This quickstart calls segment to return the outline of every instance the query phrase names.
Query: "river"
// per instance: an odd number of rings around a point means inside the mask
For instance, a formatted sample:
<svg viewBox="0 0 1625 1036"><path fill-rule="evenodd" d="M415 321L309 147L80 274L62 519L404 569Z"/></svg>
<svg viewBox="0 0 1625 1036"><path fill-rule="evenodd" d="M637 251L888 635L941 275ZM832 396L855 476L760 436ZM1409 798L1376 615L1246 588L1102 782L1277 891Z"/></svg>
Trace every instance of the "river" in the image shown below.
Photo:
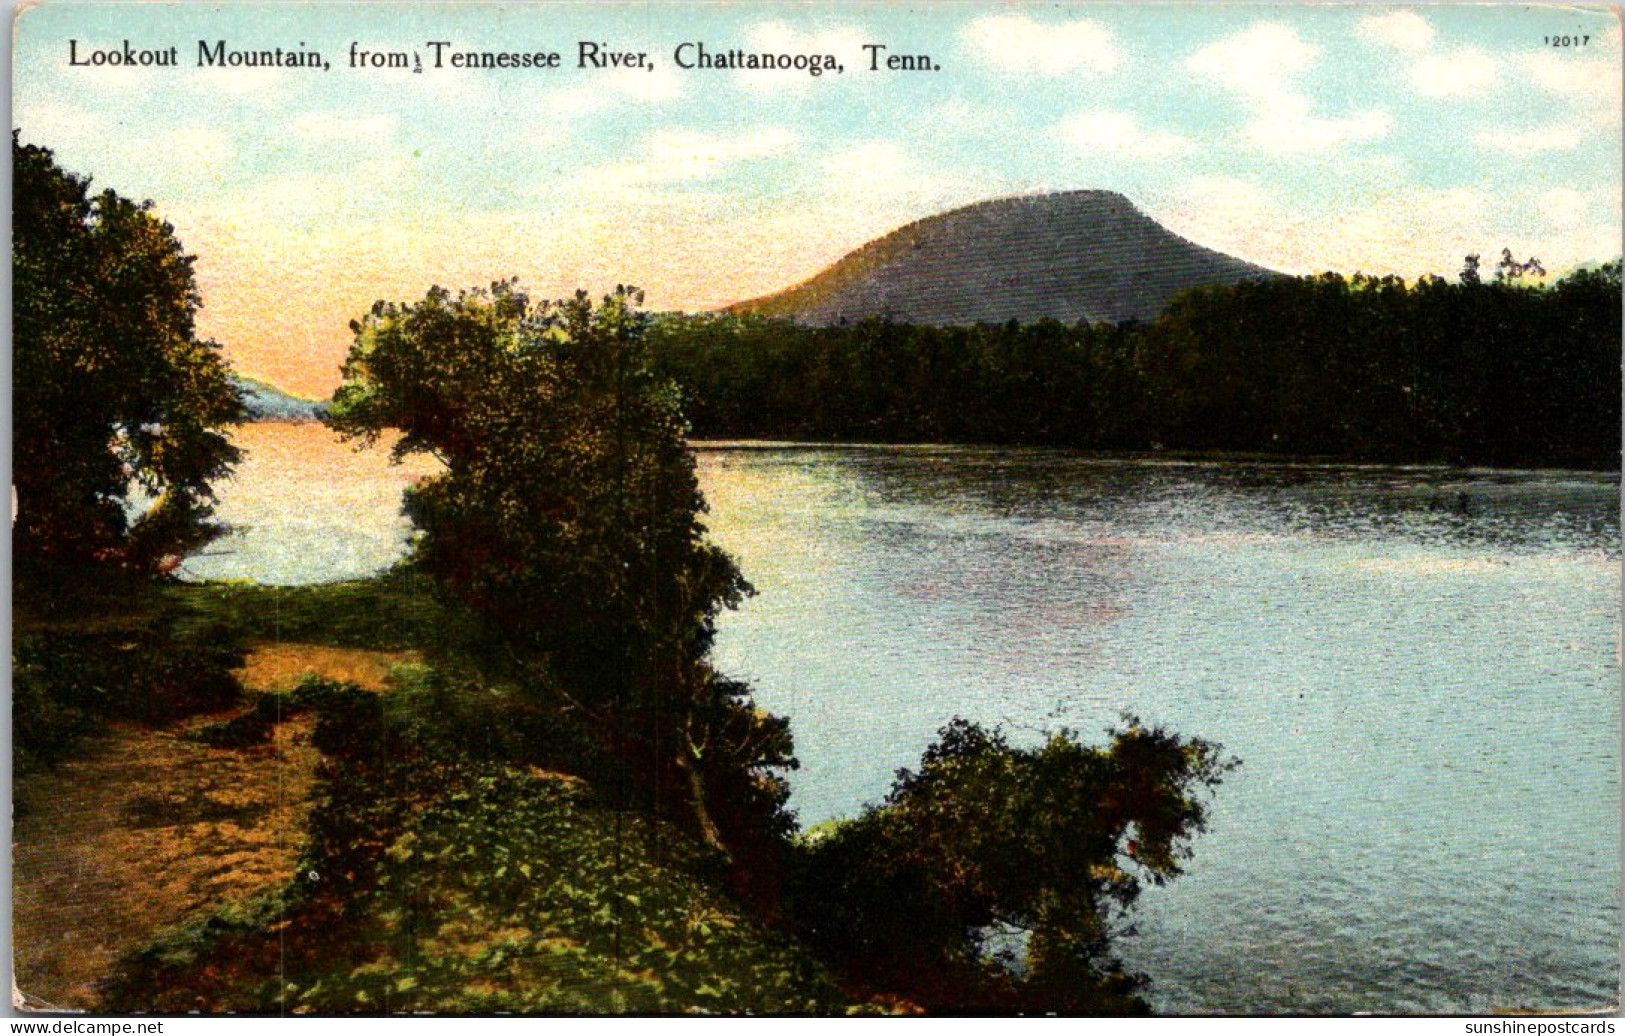
<svg viewBox="0 0 1625 1036"><path fill-rule="evenodd" d="M1620 539L1617 474L1101 459L1048 450L927 447L783 447L707 445L697 454L714 537L735 555L760 593L722 621L716 656L723 670L751 681L762 706L792 718L802 768L792 776L792 804L805 824L858 812L957 715L1002 726L1019 742L1065 726L1094 741L1123 714L1222 743L1245 764L1225 781L1184 876L1141 897L1139 935L1122 944L1129 964L1152 975L1151 1000L1160 1012L1451 1013L1610 1006L1618 999L1620 858ZM355 455L315 426L254 425L239 433L249 457L222 493L221 517L248 529L185 564L185 576L291 583L363 576L399 557L409 531L397 511L400 488L429 467L389 468L379 452Z"/></svg>

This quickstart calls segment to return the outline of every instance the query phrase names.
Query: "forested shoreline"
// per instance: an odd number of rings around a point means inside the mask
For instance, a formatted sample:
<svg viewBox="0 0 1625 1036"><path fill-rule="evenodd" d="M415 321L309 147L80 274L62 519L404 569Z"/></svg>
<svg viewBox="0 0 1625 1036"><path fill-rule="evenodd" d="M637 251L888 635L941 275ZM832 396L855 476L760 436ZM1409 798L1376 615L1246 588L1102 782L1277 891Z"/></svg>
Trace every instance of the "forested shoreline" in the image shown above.
<svg viewBox="0 0 1625 1036"><path fill-rule="evenodd" d="M932 328L873 319L828 328L736 314L661 314L650 329L654 369L683 387L685 411L696 438L1043 445L1110 451L1238 452L1357 461L1618 469L1620 445L1620 263L1578 271L1549 284L1533 284L1526 268L1506 254L1493 279L1481 279L1474 256L1457 280L1335 275L1261 280L1187 291L1151 324L1016 324Z"/></svg>

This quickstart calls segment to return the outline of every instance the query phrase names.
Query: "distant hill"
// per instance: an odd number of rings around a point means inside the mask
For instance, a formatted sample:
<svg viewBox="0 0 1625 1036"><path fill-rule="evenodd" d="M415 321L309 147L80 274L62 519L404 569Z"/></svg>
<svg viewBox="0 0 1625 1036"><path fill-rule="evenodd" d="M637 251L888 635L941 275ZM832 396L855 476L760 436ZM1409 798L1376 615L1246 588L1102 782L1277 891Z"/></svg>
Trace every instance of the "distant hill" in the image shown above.
<svg viewBox="0 0 1625 1036"><path fill-rule="evenodd" d="M1157 316L1175 294L1190 287L1272 276L1274 272L1184 240L1140 212L1126 197L1111 191L1087 190L985 201L911 223L857 249L806 282L775 294L729 306L728 310L789 318L807 324L830 325L876 315L917 324L946 325L1055 319L1066 323L1148 321Z"/></svg>
<svg viewBox="0 0 1625 1036"><path fill-rule="evenodd" d="M326 408L324 403L290 395L265 382L234 374L232 380L243 399L248 411L248 420L267 421L314 421L322 418Z"/></svg>

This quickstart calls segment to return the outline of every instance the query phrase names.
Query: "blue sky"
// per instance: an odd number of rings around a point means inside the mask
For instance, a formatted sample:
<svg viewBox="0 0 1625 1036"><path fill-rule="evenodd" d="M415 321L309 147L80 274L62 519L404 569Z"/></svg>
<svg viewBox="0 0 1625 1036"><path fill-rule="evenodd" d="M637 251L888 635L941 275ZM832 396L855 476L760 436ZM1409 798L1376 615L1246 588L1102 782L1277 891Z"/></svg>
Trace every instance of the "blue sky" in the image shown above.
<svg viewBox="0 0 1625 1036"><path fill-rule="evenodd" d="M655 307L702 307L767 292L810 275L858 244L909 220L990 196L1088 187L1118 190L1175 232L1282 271L1455 272L1465 252L1536 254L1555 270L1620 252L1620 33L1613 13L1569 7L738 4L44 4L20 17L14 61L14 120L26 140L55 148L61 163L127 195L153 198L198 260L206 307L203 323L245 371L315 395L330 390L349 337L344 326L376 298L417 298L432 282L461 287L516 273L542 295L639 283ZM559 70L350 71L348 47L423 52L428 40L451 40L457 49L560 50ZM681 71L672 50L686 40L712 48L835 55L846 73ZM332 71L196 69L198 39L247 50L304 45L329 57ZM179 47L179 69L69 68L68 40L85 47ZM649 53L654 69L610 72L574 68L581 39ZM940 73L868 73L863 43L931 56ZM1590 36L1585 46L1548 47L1546 36Z"/></svg>

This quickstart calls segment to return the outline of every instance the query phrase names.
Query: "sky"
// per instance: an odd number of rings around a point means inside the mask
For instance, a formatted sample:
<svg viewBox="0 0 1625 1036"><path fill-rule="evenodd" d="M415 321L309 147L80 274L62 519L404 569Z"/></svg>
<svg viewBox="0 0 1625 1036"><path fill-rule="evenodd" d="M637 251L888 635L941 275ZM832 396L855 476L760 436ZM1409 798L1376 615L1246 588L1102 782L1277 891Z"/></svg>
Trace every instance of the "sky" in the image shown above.
<svg viewBox="0 0 1625 1036"><path fill-rule="evenodd" d="M333 390L354 320L376 299L417 300L433 283L459 289L515 275L538 297L638 284L652 309L702 309L774 291L809 277L866 241L913 220L989 197L1086 188L1115 189L1180 236L1280 271L1454 275L1466 253L1536 255L1554 272L1621 252L1621 26L1612 12L1568 6L1388 6L735 3L44 3L16 21L13 119L24 141L53 148L61 165L131 198L151 199L197 262L201 334L218 339L239 371L314 398ZM558 51L559 69L351 69L350 48L432 57L432 39L458 50ZM845 72L681 70L673 52L683 42L709 49L833 55ZM199 40L237 50L318 50L332 68L197 68ZM71 53L177 48L178 68L70 66ZM578 69L579 42L648 55L646 69ZM929 58L933 71L870 71L866 43Z"/></svg>

